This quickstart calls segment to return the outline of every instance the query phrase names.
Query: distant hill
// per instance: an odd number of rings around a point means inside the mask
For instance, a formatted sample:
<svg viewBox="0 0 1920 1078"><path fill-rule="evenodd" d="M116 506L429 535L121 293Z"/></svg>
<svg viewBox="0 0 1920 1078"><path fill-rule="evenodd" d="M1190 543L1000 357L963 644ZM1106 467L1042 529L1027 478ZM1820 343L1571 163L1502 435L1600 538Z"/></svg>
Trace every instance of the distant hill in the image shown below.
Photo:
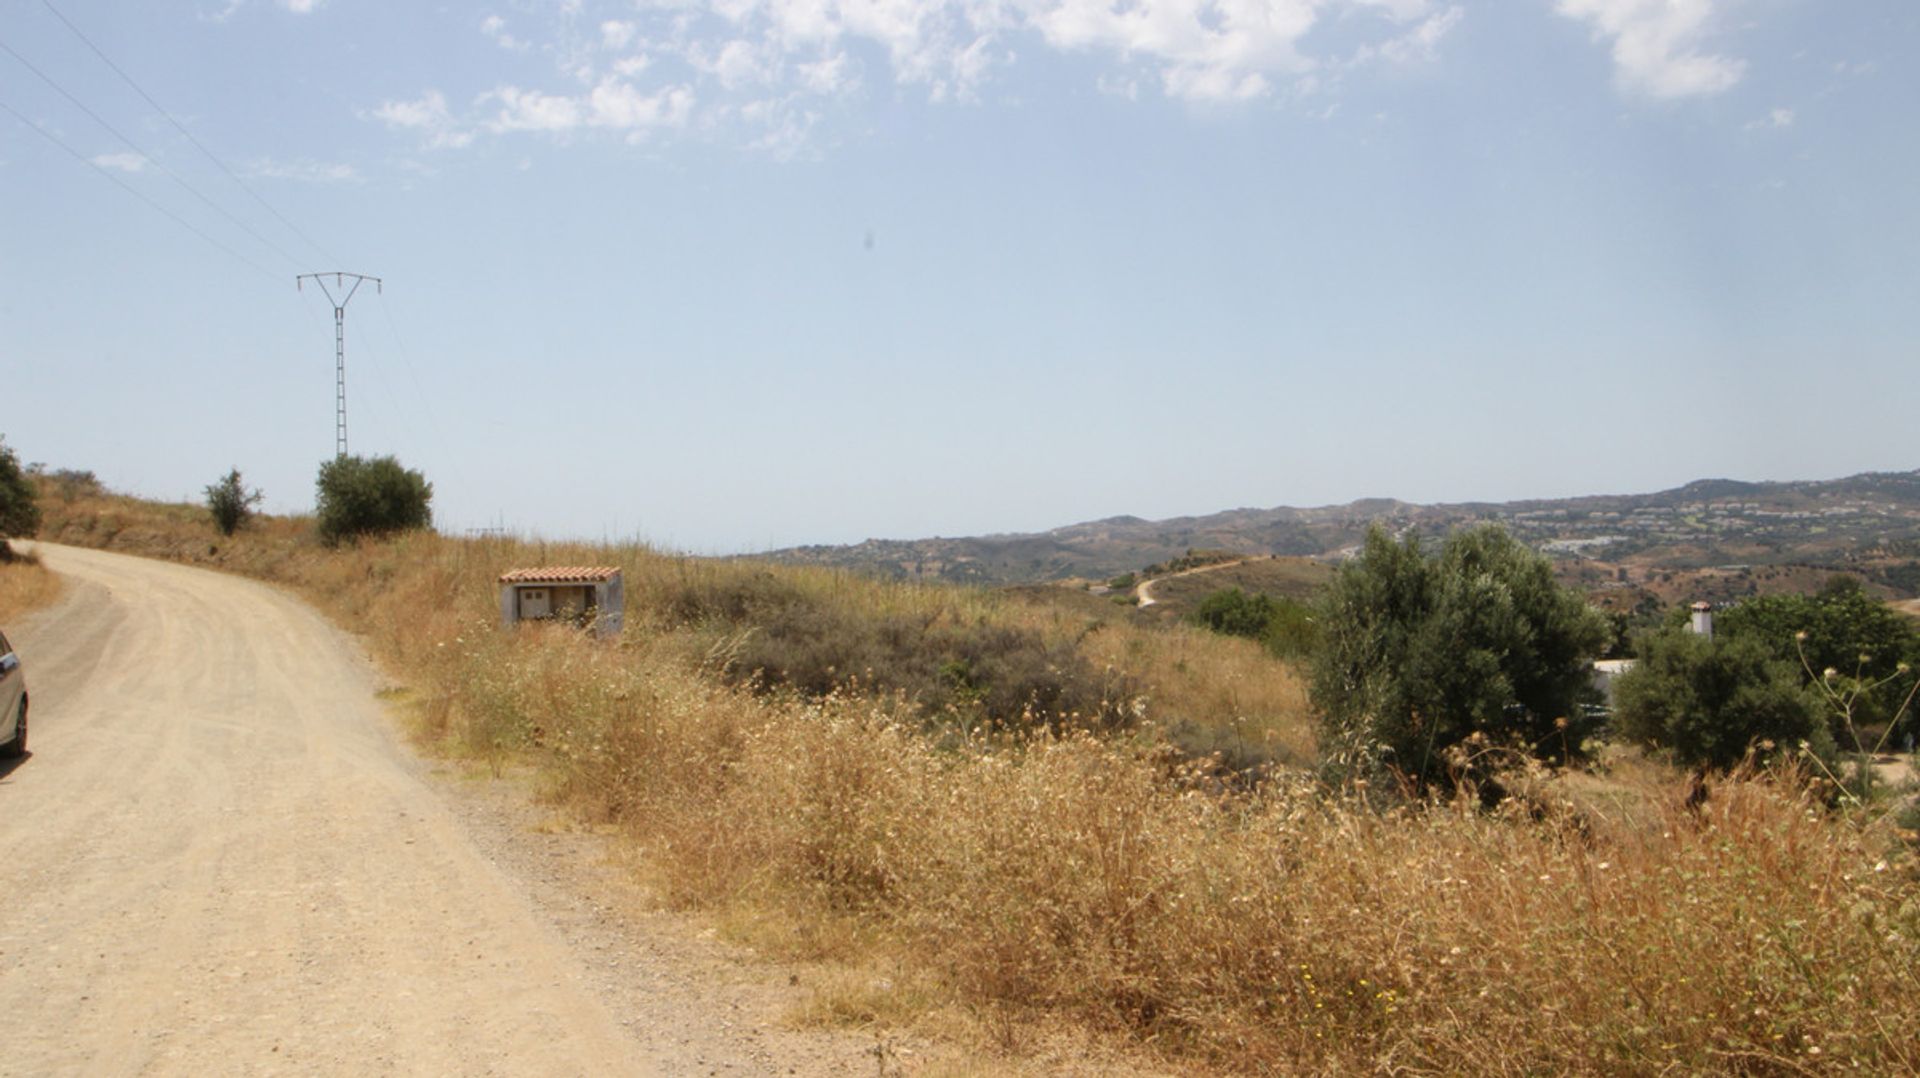
<svg viewBox="0 0 1920 1078"><path fill-rule="evenodd" d="M1339 558L1358 545L1371 525L1438 536L1461 527L1496 521L1530 544L1560 559L1668 571L1744 565L1797 565L1857 570L1909 595L1920 590L1920 471L1864 474L1834 480L1771 482L1702 479L1665 492L1509 502L1422 505L1376 498L1320 508L1249 508L1156 521L1122 515L1037 533L909 540L871 540L855 545L797 547L754 556L765 561L835 566L884 576L989 585L1104 579L1177 557L1194 548L1246 554Z"/></svg>

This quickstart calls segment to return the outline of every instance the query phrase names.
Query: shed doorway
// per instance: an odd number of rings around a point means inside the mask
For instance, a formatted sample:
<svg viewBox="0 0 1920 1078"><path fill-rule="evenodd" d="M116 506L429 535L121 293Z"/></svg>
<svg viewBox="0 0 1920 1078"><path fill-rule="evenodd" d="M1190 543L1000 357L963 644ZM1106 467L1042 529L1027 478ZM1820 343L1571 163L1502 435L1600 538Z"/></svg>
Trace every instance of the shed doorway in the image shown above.
<svg viewBox="0 0 1920 1078"><path fill-rule="evenodd" d="M545 619L552 616L551 594L549 590L538 588L521 588L519 592L519 617L523 620Z"/></svg>

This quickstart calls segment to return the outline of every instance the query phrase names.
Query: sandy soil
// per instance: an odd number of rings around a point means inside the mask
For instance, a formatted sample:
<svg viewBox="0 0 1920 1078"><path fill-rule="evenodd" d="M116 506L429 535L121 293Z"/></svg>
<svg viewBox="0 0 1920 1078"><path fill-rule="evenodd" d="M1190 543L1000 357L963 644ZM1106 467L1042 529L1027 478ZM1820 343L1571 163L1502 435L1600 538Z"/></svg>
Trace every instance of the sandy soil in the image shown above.
<svg viewBox="0 0 1920 1078"><path fill-rule="evenodd" d="M539 813L509 792L432 774L399 743L375 695L380 679L352 642L295 599L259 583L169 564L41 543L42 557L71 582L64 600L9 632L26 662L33 707L31 755L0 769L0 1039L0 1074L873 1074L872 1038L782 1030L786 973L731 961L723 948L664 915L640 915L592 836L531 833Z"/></svg>

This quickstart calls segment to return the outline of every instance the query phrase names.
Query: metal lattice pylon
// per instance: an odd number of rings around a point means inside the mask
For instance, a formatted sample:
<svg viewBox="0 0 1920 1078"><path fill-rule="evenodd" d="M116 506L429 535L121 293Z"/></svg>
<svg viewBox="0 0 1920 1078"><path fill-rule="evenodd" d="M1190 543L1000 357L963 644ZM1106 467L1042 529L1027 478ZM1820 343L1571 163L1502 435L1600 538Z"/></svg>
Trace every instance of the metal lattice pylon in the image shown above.
<svg viewBox="0 0 1920 1078"><path fill-rule="evenodd" d="M346 386L344 362L344 318L347 305L362 283L372 280L378 293L382 288L382 279L361 274L336 271L329 273L302 274L296 277L296 286L299 290L306 279L313 279L333 305L336 335L336 457L345 457L348 453L348 438L346 412ZM330 290L324 281L327 276L335 277L334 287ZM335 291L343 293L336 299Z"/></svg>

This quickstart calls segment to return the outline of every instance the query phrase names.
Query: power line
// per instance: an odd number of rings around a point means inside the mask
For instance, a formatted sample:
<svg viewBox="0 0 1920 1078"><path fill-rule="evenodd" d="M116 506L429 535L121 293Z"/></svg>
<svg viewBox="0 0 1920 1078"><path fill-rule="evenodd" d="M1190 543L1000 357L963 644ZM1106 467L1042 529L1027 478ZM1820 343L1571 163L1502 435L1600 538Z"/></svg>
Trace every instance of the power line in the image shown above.
<svg viewBox="0 0 1920 1078"><path fill-rule="evenodd" d="M163 117L190 143L211 161L237 185L290 230L334 264L341 262L263 197L206 147L183 125L110 58L49 0L42 0L43 5L103 62L126 82L151 107Z"/></svg>
<svg viewBox="0 0 1920 1078"><path fill-rule="evenodd" d="M0 100L0 108L121 188L213 246L267 277L278 280L283 278L229 247L93 161L36 122L31 120Z"/></svg>
<svg viewBox="0 0 1920 1078"><path fill-rule="evenodd" d="M146 151L7 44L0 42L0 48L53 88L71 103L160 170L195 197L240 229L296 266L301 261L276 243L262 235L212 200L175 172L156 156Z"/></svg>
<svg viewBox="0 0 1920 1078"><path fill-rule="evenodd" d="M409 379L412 383L417 399L426 415L429 426L443 454L447 466L454 470L454 478L464 484L465 476L459 464L459 455L453 452L433 403L432 395L427 393L418 375L410 353L382 291L378 305L384 316Z"/></svg>

